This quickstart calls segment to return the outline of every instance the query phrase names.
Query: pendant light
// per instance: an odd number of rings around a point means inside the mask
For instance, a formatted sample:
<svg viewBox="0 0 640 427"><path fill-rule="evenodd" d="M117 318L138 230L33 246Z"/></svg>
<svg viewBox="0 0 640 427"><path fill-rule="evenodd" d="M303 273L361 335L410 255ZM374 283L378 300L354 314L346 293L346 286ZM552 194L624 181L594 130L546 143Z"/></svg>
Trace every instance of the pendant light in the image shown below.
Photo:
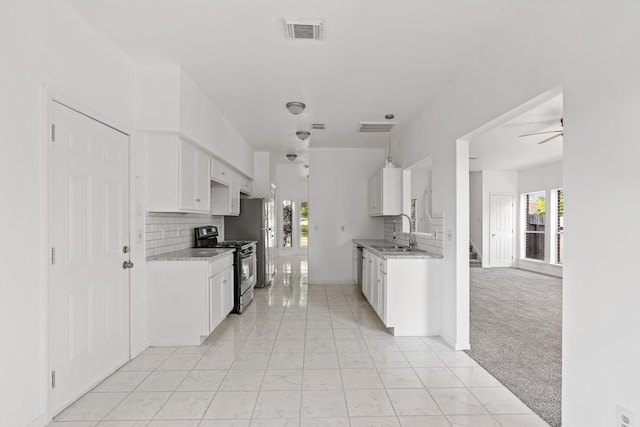
<svg viewBox="0 0 640 427"><path fill-rule="evenodd" d="M390 131L391 133L391 128L389 128L388 135L388 156L385 163L384 167L387 168L393 168L395 167L392 160L391 155L391 138ZM389 124L393 118L394 120L394 114L389 114L385 115L385 117L389 122Z"/></svg>

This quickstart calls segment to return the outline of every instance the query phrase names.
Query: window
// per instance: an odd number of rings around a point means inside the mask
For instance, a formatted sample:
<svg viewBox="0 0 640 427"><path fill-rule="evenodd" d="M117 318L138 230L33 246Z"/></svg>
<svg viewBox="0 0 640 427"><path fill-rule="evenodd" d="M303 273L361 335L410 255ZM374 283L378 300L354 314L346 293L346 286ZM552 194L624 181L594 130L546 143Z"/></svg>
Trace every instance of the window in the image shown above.
<svg viewBox="0 0 640 427"><path fill-rule="evenodd" d="M525 215L525 231L524 242L525 240L524 254L524 258L545 261L545 226L546 206L545 191L538 192L528 193L523 195L523 204Z"/></svg>
<svg viewBox="0 0 640 427"><path fill-rule="evenodd" d="M299 223L300 229L300 234L299 247L308 247L308 201L300 201L300 219Z"/></svg>
<svg viewBox="0 0 640 427"><path fill-rule="evenodd" d="M557 189L552 192L555 203L555 207L554 211L555 217L555 243L554 247L555 257L554 262L557 264L563 264L563 239L564 223L563 219L564 203L563 189Z"/></svg>
<svg viewBox="0 0 640 427"><path fill-rule="evenodd" d="M283 200L283 204L282 208L283 212L283 220L282 225L283 239L282 248L291 248L293 245L293 208L293 202L290 200Z"/></svg>

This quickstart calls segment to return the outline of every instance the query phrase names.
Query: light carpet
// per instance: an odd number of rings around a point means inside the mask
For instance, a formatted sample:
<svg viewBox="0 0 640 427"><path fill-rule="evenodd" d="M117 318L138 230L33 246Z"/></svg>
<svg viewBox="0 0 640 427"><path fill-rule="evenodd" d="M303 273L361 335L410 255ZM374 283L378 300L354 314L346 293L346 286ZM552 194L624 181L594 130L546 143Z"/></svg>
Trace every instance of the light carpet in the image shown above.
<svg viewBox="0 0 640 427"><path fill-rule="evenodd" d="M502 268L488 269L472 268L470 272L470 335L471 349L467 353L516 395L535 412L553 427L561 427L561 354L562 332L562 279L516 269Z"/></svg>

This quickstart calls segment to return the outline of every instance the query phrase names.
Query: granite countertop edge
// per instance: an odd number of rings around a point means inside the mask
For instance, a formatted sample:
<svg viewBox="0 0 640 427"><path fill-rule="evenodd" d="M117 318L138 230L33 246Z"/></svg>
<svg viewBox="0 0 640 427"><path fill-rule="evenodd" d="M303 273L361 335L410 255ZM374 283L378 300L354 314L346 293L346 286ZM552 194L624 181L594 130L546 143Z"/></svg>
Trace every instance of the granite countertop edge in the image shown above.
<svg viewBox="0 0 640 427"><path fill-rule="evenodd" d="M398 252L388 251L382 252L377 250L372 246L389 246L394 244L393 242L380 239L352 239L353 243L357 244L362 246L376 255L384 259L442 259L444 256L430 252L421 250L413 252Z"/></svg>
<svg viewBox="0 0 640 427"><path fill-rule="evenodd" d="M235 251L233 248L211 248L206 250L211 252L211 256L195 255L196 251L203 252L203 248L188 248L180 250L152 256L146 258L146 261L206 261L208 262L213 261Z"/></svg>

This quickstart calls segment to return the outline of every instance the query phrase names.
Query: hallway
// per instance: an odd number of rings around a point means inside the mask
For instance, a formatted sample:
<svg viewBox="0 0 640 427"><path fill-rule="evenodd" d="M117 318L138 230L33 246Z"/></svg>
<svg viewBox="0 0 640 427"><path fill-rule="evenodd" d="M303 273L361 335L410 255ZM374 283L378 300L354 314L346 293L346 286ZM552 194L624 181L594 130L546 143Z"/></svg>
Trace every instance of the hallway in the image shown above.
<svg viewBox="0 0 640 427"><path fill-rule="evenodd" d="M392 337L385 329L355 285L308 285L308 264L306 256L278 258L276 278L271 286L256 290L254 301L242 315L231 314L200 347L150 347L58 416L52 427L157 427L272 426L301 427L452 426L543 427L548 425L462 351L453 351L438 337Z"/></svg>

